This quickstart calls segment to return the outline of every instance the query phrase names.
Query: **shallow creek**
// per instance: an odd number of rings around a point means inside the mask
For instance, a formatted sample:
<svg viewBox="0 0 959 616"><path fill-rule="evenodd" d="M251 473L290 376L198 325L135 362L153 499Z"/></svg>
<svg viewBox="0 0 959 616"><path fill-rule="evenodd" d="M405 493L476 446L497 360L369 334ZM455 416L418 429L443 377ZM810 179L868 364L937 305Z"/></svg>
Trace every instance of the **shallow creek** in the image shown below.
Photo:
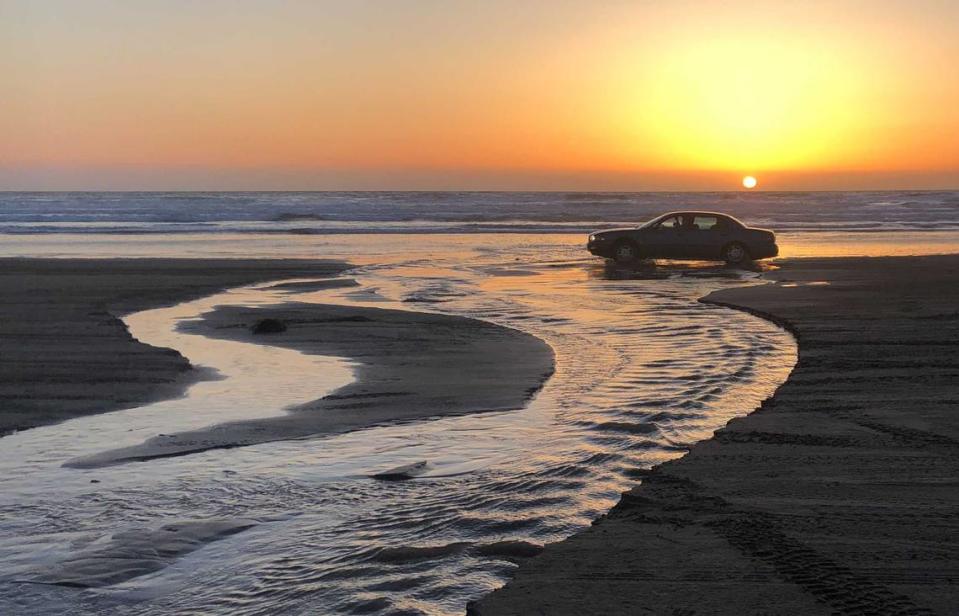
<svg viewBox="0 0 959 616"><path fill-rule="evenodd" d="M503 583L513 566L503 540L540 544L563 539L609 509L645 468L681 454L732 418L750 412L784 381L795 362L796 346L789 334L755 316L695 301L715 289L758 282L756 274L694 264L651 266L638 272L611 271L567 245L550 245L546 236L535 242L439 244L428 250L378 250L389 258L341 243L339 255L359 265L346 275L360 286L300 293L255 286L124 318L134 336L150 344L176 349L213 377L195 384L183 398L31 430L0 439L0 613L85 613L92 610L138 614L376 613L461 614L467 601ZM285 407L321 397L352 379L349 359L310 356L278 348L210 339L176 331L176 325L221 304L270 304L290 300L443 312L487 320L538 335L556 350L556 373L526 409L374 428L334 437L281 442L91 470L61 468L65 459L142 441L148 437L236 419L280 414ZM185 554L158 571L94 590L31 583L54 564L104 544L117 532L149 532L173 521L252 519L252 527ZM407 482L379 482L368 474L421 459L431 462L426 476Z"/></svg>

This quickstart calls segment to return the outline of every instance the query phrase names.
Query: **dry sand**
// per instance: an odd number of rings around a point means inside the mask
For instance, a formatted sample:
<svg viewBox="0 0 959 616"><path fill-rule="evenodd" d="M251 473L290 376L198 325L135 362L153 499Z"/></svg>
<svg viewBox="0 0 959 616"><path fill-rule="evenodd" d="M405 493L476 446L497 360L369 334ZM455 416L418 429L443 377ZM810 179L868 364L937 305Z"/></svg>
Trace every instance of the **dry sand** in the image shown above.
<svg viewBox="0 0 959 616"><path fill-rule="evenodd" d="M0 258L0 435L84 415L134 407L154 400L179 396L198 376L187 360L173 350L153 347L134 340L118 317L136 311L165 306L211 294L225 288L284 278L333 276L347 268L346 264L329 261L281 260L113 259L32 259Z"/></svg>
<svg viewBox="0 0 959 616"><path fill-rule="evenodd" d="M789 379L761 409L730 424L680 458L657 467L610 512L589 529L525 562L507 586L470 606L470 613L481 616L615 614L954 614L959 604L959 329L959 256L788 260L769 277L778 284L716 292L705 300L760 312L788 326L799 338L799 362Z"/></svg>
<svg viewBox="0 0 959 616"><path fill-rule="evenodd" d="M455 316L361 307L291 303L279 306L255 308L224 306L183 327L187 331L233 340L264 343L321 355L345 357L357 361L356 381L319 400L308 403L277 417L226 423L199 430L159 436L140 445L104 452L67 462L68 466L88 468L193 453L206 450L339 433L399 421L415 420L438 416L521 408L553 372L553 349L534 336L487 322ZM279 319L288 329L279 333L252 335L251 329L260 319Z"/></svg>

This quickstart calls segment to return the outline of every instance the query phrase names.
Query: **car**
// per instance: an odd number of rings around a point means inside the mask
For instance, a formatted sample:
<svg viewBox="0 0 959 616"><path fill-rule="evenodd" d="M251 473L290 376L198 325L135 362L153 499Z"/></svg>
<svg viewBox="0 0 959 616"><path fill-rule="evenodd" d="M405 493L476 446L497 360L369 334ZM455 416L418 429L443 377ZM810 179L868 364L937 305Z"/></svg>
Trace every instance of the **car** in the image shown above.
<svg viewBox="0 0 959 616"><path fill-rule="evenodd" d="M779 254L775 235L772 231L749 227L733 217L723 213L703 211L681 211L664 214L640 226L597 231L589 235L587 249L592 254L614 260L619 263L629 263L644 259L658 259L722 260L730 264L741 264L748 261L774 257Z"/></svg>

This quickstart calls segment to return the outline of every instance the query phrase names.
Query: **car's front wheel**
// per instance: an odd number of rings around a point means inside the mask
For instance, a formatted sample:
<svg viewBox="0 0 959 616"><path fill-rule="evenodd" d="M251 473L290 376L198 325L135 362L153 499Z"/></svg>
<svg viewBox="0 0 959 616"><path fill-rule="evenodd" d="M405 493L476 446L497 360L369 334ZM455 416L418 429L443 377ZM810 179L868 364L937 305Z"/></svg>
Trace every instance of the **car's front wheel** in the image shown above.
<svg viewBox="0 0 959 616"><path fill-rule="evenodd" d="M723 258L728 264L735 265L741 264L749 259L749 255L745 246L738 242L734 242L724 247L722 255Z"/></svg>
<svg viewBox="0 0 959 616"><path fill-rule="evenodd" d="M614 245L613 257L616 262L622 264L628 264L636 261L640 258L639 250L636 244L631 241L626 240L622 240Z"/></svg>

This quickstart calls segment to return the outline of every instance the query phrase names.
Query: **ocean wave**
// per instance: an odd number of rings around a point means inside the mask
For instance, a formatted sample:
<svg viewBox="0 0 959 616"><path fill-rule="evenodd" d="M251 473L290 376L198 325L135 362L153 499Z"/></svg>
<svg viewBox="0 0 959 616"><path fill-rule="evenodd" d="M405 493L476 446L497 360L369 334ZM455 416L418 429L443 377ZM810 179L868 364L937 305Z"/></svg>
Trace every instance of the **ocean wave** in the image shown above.
<svg viewBox="0 0 959 616"><path fill-rule="evenodd" d="M721 210L752 224L785 231L959 229L959 191L919 192L888 191L884 192L637 193L407 192L209 193L0 193L0 234L81 233L127 234L182 233L279 233L302 234L377 233L485 233L490 232L579 233L609 226L639 224L664 212L678 209Z"/></svg>

